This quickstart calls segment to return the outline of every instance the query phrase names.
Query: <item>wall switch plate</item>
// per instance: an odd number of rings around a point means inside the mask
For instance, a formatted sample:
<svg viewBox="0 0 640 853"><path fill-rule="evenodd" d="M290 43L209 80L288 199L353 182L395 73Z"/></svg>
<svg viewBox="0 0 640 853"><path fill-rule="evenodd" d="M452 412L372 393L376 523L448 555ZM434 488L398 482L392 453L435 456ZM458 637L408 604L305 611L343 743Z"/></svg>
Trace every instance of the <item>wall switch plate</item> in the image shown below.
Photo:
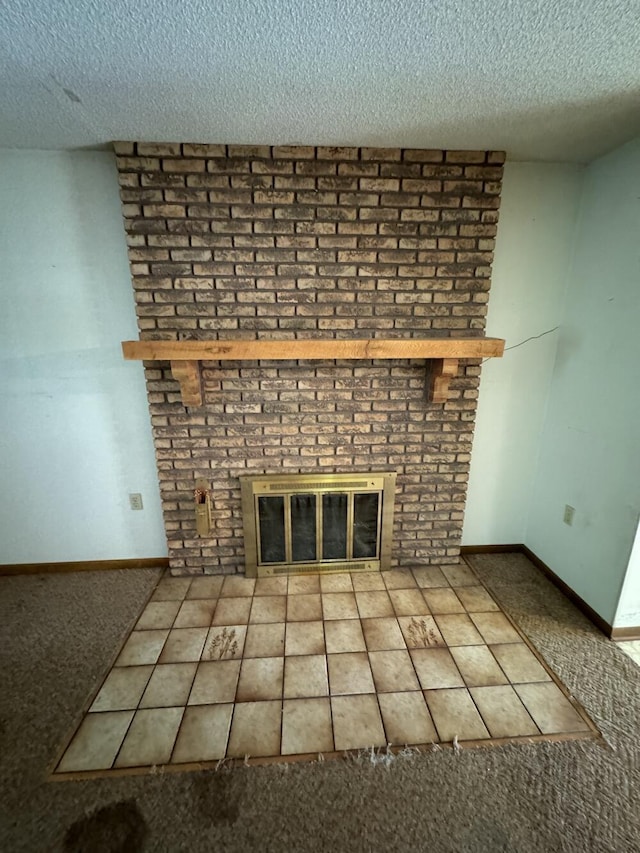
<svg viewBox="0 0 640 853"><path fill-rule="evenodd" d="M563 522L568 525L572 526L575 512L575 508L567 504L564 509Z"/></svg>
<svg viewBox="0 0 640 853"><path fill-rule="evenodd" d="M143 502L141 493L130 493L129 498L130 508L133 510L143 510Z"/></svg>

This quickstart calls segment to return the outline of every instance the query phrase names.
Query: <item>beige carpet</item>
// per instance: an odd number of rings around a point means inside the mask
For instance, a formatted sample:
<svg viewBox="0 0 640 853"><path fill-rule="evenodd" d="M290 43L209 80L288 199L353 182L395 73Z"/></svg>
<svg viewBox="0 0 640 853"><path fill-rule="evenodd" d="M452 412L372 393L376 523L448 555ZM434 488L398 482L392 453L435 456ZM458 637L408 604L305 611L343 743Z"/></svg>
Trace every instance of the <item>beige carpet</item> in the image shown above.
<svg viewBox="0 0 640 853"><path fill-rule="evenodd" d="M150 570L1 578L0 609L0 849L10 851L228 851L441 851L483 853L550 851L634 851L640 849L640 669L575 610L520 554L473 557L473 567L600 727L606 743L589 741L519 745L459 751L441 750L376 766L366 759L249 768L51 783L46 776L97 681L103 676L159 576Z"/></svg>

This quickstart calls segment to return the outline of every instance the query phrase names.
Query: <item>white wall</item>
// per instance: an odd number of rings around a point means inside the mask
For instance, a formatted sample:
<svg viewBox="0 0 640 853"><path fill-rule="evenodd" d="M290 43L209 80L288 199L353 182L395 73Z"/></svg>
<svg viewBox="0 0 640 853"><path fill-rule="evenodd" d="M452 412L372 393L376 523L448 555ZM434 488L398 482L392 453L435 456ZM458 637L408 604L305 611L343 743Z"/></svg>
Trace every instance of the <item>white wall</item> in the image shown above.
<svg viewBox="0 0 640 853"><path fill-rule="evenodd" d="M638 624L640 582L628 583L619 608L618 602L640 514L640 209L640 138L596 161L587 168L578 224L575 256L569 279L565 316L559 340L525 540L526 544L609 623ZM563 524L564 504L571 504L576 510L573 526Z"/></svg>
<svg viewBox="0 0 640 853"><path fill-rule="evenodd" d="M138 337L113 156L102 152L32 152L0 151L0 436L0 563L48 562L166 556L152 441L141 364L123 362L119 341ZM145 510L134 512L128 507L128 492L142 492Z"/></svg>
<svg viewBox="0 0 640 853"><path fill-rule="evenodd" d="M571 261L583 170L574 164L506 163L487 325L487 335L505 338L507 347L561 325L568 270ZM524 543L531 491L535 477L539 442L558 340L557 331L508 352L500 359L490 359L483 365L463 537L464 545Z"/></svg>

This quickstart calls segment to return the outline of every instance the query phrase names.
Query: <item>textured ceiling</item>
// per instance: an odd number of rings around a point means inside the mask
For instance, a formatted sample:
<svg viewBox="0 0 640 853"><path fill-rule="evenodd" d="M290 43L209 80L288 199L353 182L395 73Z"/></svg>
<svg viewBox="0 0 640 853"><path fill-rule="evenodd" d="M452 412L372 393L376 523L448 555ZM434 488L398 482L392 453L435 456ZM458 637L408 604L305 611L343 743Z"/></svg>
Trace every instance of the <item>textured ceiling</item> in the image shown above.
<svg viewBox="0 0 640 853"><path fill-rule="evenodd" d="M640 133L640 0L208 0L4 0L0 9L0 147L69 148L100 145L114 139L252 143L280 143L505 149L515 159L587 161Z"/></svg>

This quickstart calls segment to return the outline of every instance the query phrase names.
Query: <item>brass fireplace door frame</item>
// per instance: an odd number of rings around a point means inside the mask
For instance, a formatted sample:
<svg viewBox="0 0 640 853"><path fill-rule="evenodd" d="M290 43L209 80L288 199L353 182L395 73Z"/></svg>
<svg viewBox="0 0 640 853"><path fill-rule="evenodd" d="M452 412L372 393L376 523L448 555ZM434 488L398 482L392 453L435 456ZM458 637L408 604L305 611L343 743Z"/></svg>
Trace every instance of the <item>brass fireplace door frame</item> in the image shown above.
<svg viewBox="0 0 640 853"><path fill-rule="evenodd" d="M241 485L245 554L245 572L247 577L266 577L287 574L299 574L353 571L381 571L390 568L396 476L395 472L356 474L300 474L244 476L240 478ZM258 501L260 497L283 497L285 510L285 531L286 553L291 556L292 545L290 497L297 494L316 495L316 549L317 555L322 545L321 522L322 494L339 493L348 495L347 534L348 550L354 539L354 494L379 494L376 556L372 558L353 558L348 551L348 559L328 560L318 559L307 562L260 562Z"/></svg>

